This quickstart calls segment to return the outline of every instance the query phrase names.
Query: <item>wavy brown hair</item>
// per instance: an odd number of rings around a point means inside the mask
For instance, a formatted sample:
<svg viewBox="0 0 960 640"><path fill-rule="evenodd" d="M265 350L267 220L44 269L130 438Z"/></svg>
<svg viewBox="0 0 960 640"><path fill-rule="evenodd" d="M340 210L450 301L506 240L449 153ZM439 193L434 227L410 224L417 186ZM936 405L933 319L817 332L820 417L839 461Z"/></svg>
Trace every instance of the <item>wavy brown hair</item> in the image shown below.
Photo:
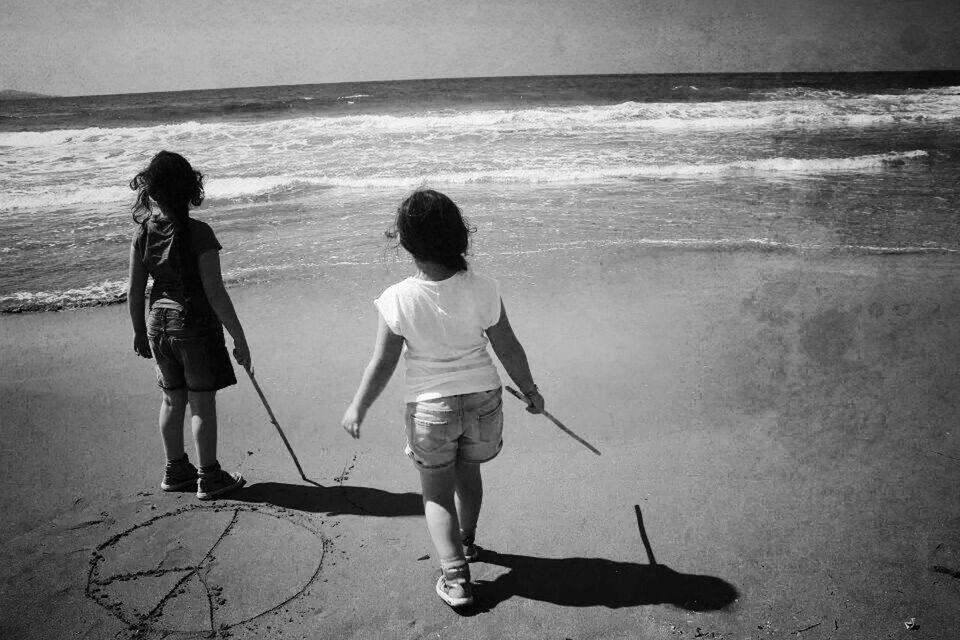
<svg viewBox="0 0 960 640"><path fill-rule="evenodd" d="M394 224L384 235L395 240L416 259L437 263L456 271L466 271L468 267L465 257L469 247L469 237L474 231L463 216L458 206L447 196L431 189L422 188L416 190L403 201L398 208Z"/></svg>
<svg viewBox="0 0 960 640"><path fill-rule="evenodd" d="M171 219L177 227L184 227L188 216L190 205L199 206L204 200L203 176L199 171L195 171L184 157L174 152L160 151L152 159L148 166L134 176L129 185L137 194L133 209L133 220L139 224L146 216L137 217L141 212L149 214L152 210L151 199L175 216Z"/></svg>

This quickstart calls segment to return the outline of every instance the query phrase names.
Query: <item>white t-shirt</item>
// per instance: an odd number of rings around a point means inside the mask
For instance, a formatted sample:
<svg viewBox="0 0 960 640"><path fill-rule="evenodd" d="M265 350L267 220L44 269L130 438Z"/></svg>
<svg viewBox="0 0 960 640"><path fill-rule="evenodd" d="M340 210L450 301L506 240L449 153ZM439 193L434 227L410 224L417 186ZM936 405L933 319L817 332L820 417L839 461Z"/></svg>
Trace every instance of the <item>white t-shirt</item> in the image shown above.
<svg viewBox="0 0 960 640"><path fill-rule="evenodd" d="M488 351L485 330L498 322L501 314L500 288L496 280L467 271L461 271L443 281L429 281L410 277L386 289L374 302L390 330L405 339L406 384L405 403L495 389L500 386L499 376Z"/></svg>

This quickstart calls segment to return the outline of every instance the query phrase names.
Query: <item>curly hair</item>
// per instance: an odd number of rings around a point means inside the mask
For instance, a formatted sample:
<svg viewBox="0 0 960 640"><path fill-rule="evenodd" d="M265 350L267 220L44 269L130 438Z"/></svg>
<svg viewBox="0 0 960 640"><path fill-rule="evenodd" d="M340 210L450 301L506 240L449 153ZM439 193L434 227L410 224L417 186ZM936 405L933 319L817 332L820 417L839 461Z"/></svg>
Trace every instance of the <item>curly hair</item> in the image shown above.
<svg viewBox="0 0 960 640"><path fill-rule="evenodd" d="M133 208L133 218L135 222L142 222L143 217L138 217L138 213L152 211L151 198L174 215L173 221L176 226L184 226L189 210L189 205L199 206L204 198L203 176L199 171L195 171L184 157L174 152L160 151L152 159L148 166L137 174L129 183L130 188L138 193Z"/></svg>
<svg viewBox="0 0 960 640"><path fill-rule="evenodd" d="M466 271L468 267L465 257L469 246L469 235L474 232L455 203L448 196L430 189L422 188L416 190L403 201L398 208L394 224L384 235L395 240L416 259L440 264L456 271Z"/></svg>

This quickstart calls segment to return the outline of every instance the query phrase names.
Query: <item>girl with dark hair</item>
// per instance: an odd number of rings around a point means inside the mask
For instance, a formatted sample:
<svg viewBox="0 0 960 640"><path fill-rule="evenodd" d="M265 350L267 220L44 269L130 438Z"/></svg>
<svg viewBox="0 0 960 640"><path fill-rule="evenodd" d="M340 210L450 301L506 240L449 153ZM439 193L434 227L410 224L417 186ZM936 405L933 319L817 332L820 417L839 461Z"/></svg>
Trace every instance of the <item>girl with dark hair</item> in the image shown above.
<svg viewBox="0 0 960 640"><path fill-rule="evenodd" d="M473 601L468 562L478 557L475 535L483 494L480 464L492 459L501 451L503 422L500 379L487 349L488 340L503 366L528 400L528 412L541 413L545 404L533 380L524 350L510 326L497 281L470 271L465 259L470 231L457 206L446 195L424 188L411 194L398 208L394 229L386 233L412 255L418 273L388 288L375 302L380 314L375 349L353 400L343 416L342 427L356 439L366 412L386 385L405 350L406 453L420 473L426 522L442 568L435 589L440 598L453 607L469 606Z"/></svg>
<svg viewBox="0 0 960 640"><path fill-rule="evenodd" d="M155 358L158 384L163 391L158 422L167 462L161 487L165 492L195 488L201 501L219 497L242 486L246 482L240 474L223 472L217 460L217 438L216 391L237 383L222 334L224 325L234 340L234 355L239 364L249 369L251 360L244 333L222 279L218 251L222 248L208 224L189 217L190 205L199 206L204 199L203 176L178 154L162 150L129 183L137 193L132 216L138 225L130 249L128 304L134 331L134 351L143 358ZM184 448L184 421L187 404L191 411L191 424L200 470L190 463ZM148 316L145 320L145 290L149 275L153 279Z"/></svg>

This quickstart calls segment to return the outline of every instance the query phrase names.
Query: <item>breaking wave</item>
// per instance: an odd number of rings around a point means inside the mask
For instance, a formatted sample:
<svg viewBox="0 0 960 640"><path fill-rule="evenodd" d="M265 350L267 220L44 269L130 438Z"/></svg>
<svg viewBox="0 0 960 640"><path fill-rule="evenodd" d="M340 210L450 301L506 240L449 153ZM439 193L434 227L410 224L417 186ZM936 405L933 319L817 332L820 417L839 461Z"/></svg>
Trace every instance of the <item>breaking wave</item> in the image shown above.
<svg viewBox="0 0 960 640"><path fill-rule="evenodd" d="M553 130L595 128L643 128L659 130L686 129L725 131L755 128L860 127L899 123L916 123L960 119L960 88L950 87L901 95L853 95L838 91L817 91L806 89L782 89L769 93L764 100L739 100L708 102L627 102L611 105L588 105L515 109L441 110L402 115L376 114L298 117L257 122L237 121L195 121L139 127L97 127L40 131L0 132L0 147L43 147L98 144L150 147L158 140L232 139L238 136L272 139L320 136L376 136L447 131L468 135L479 130ZM368 97L358 94L340 99Z"/></svg>
<svg viewBox="0 0 960 640"><path fill-rule="evenodd" d="M437 185L582 183L603 183L650 178L721 177L730 175L771 174L812 175L834 173L874 171L927 159L930 155L922 149L842 158L794 158L780 157L711 164L707 163L645 164L610 167L488 169L455 172L451 171L419 175L320 176L288 175L212 178L206 184L207 198L230 200L277 194L301 188L341 189L410 189L426 183ZM74 188L44 186L21 193L0 193L0 209L51 208L132 201L131 190L121 186Z"/></svg>

